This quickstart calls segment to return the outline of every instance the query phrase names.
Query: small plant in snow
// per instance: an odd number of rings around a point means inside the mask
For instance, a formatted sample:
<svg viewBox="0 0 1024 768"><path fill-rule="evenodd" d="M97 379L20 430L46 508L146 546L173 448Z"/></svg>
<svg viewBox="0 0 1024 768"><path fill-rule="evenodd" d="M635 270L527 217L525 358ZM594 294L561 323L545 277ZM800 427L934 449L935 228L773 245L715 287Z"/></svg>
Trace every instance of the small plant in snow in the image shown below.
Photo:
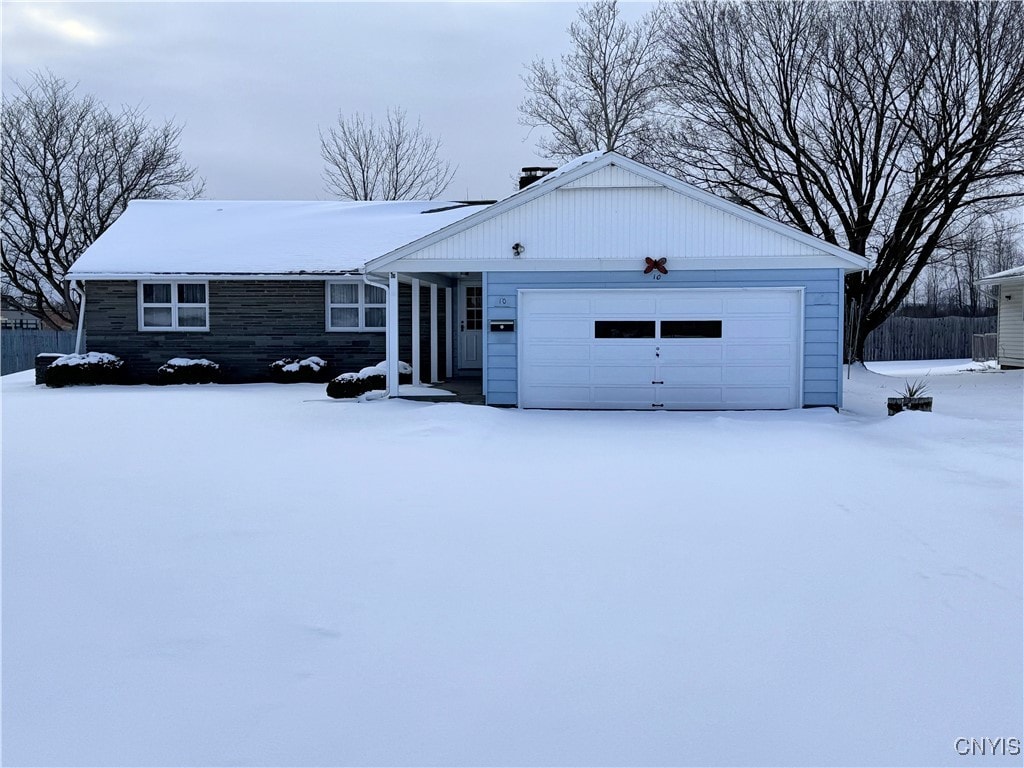
<svg viewBox="0 0 1024 768"><path fill-rule="evenodd" d="M900 396L906 399L913 399L925 396L929 390L926 382L922 380L914 380L913 382L905 380L904 388L899 392Z"/></svg>
<svg viewBox="0 0 1024 768"><path fill-rule="evenodd" d="M159 368L157 372L159 382L169 384L188 384L211 383L219 379L220 365L206 359L179 358L170 360Z"/></svg>
<svg viewBox="0 0 1024 768"><path fill-rule="evenodd" d="M303 359L291 358L284 358L271 363L269 367L273 380L285 383L294 382L312 382L323 381L327 374L327 363L321 357L311 356Z"/></svg>
<svg viewBox="0 0 1024 768"><path fill-rule="evenodd" d="M925 411L929 413L932 409L932 397L924 397L928 391L928 386L924 380L905 380L904 388L898 391L898 397L890 397L887 404L888 414L892 416L904 410Z"/></svg>
<svg viewBox="0 0 1024 768"><path fill-rule="evenodd" d="M77 385L112 384L123 382L123 359L108 353L90 352L83 354L70 354L57 359L47 367L45 374L45 384L50 387L57 387Z"/></svg>

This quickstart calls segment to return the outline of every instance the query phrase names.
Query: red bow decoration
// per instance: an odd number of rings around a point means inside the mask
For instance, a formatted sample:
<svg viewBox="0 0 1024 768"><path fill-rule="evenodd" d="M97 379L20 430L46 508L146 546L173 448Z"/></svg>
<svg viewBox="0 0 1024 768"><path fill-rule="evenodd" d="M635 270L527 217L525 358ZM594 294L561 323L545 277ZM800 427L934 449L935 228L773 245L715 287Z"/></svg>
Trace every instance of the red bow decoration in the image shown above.
<svg viewBox="0 0 1024 768"><path fill-rule="evenodd" d="M666 266L667 258L665 257L655 260L649 257L645 257L646 266L644 269L644 274L649 274L653 271L656 270L664 275L668 273Z"/></svg>

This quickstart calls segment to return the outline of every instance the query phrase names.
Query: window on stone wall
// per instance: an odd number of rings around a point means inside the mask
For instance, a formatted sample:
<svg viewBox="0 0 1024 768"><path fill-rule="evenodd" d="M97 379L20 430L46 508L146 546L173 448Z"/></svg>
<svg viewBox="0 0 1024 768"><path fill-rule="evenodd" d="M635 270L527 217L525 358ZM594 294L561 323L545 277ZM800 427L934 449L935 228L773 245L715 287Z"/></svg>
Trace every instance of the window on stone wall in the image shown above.
<svg viewBox="0 0 1024 768"><path fill-rule="evenodd" d="M209 331L208 318L208 285L204 282L147 282L139 283L139 329L149 331Z"/></svg>
<svg viewBox="0 0 1024 768"><path fill-rule="evenodd" d="M361 282L327 282L327 326L329 331L383 331L386 326L386 293L383 288Z"/></svg>

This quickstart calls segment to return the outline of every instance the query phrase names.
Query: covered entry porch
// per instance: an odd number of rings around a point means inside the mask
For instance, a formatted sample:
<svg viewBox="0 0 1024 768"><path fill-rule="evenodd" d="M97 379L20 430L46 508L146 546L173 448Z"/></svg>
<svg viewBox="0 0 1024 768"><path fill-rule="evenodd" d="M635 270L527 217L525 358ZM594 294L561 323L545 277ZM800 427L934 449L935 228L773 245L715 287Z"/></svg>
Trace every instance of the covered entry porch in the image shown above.
<svg viewBox="0 0 1024 768"><path fill-rule="evenodd" d="M484 304L482 275L478 272L445 273L408 273L388 272L384 284L382 275L368 275L367 280L387 288L386 356L388 369L388 397L406 396L399 388L398 362L407 360L412 368L413 386L452 383L450 389L459 401L482 402ZM429 394L415 397L429 398Z"/></svg>

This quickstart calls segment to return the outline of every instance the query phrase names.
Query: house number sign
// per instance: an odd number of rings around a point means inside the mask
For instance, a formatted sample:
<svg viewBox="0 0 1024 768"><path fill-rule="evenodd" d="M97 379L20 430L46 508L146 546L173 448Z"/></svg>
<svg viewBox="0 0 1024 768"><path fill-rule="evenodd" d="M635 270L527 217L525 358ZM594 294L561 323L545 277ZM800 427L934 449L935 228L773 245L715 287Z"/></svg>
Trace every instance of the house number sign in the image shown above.
<svg viewBox="0 0 1024 768"><path fill-rule="evenodd" d="M666 275L668 272L666 265L667 261L667 256L656 260L649 257L645 257L644 275L655 273L653 276L655 280L660 280L662 275Z"/></svg>

